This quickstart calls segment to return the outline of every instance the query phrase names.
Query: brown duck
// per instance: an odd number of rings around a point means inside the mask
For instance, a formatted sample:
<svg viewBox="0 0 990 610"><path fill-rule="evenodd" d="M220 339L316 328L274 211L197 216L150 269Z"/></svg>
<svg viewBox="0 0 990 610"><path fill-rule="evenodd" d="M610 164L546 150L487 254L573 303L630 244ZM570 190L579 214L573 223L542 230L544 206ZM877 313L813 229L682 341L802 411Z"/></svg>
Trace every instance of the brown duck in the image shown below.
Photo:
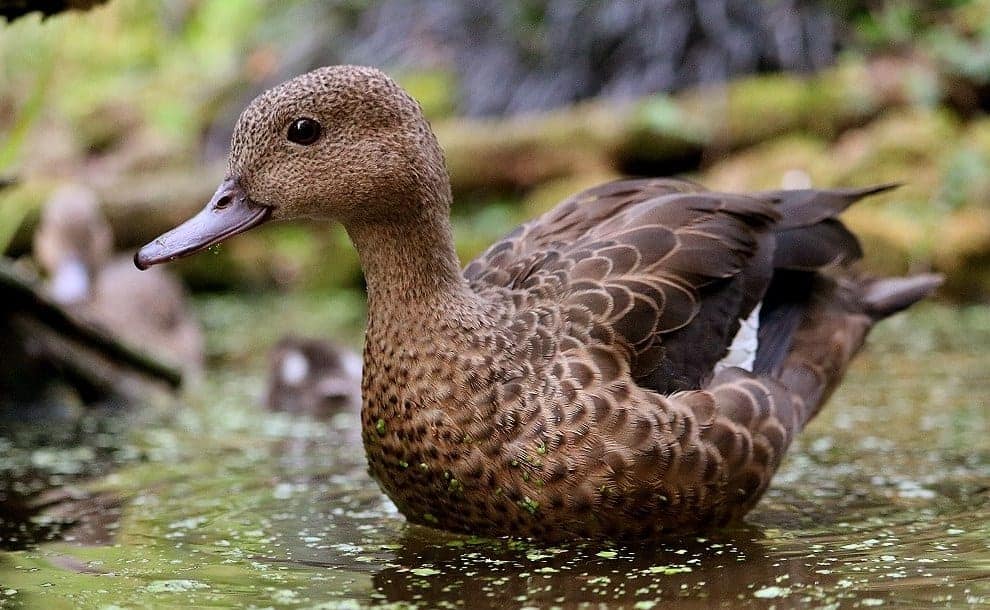
<svg viewBox="0 0 990 610"><path fill-rule="evenodd" d="M34 238L34 254L37 261L49 274L48 293L56 302L129 344L155 354L165 360L182 368L188 376L195 377L202 368L204 347L201 329L198 321L190 310L185 289L174 276L159 272L142 274L135 270L128 256L112 256L113 238L110 226L101 212L96 194L82 185L68 184L58 188L42 210L39 226Z"/></svg>
<svg viewBox="0 0 990 610"><path fill-rule="evenodd" d="M269 375L265 403L270 410L306 414L321 418L330 418L339 413L356 414L361 407L361 360L359 355L344 347L322 339L289 336L281 338L269 352Z"/></svg>
<svg viewBox="0 0 990 610"><path fill-rule="evenodd" d="M139 250L135 262L143 268L195 252L270 219L315 218L341 221L357 248L367 280L369 304L363 378L363 437L372 476L411 522L489 535L640 538L717 526L743 516L760 499L794 435L819 411L874 322L919 300L940 283L936 276L871 280L855 276L847 267L861 255L856 238L834 217L860 197L885 189L803 190L741 194L717 193L678 179L623 180L579 193L544 215L516 229L461 271L453 246L449 217L451 193L440 147L416 102L383 73L365 67L337 66L299 76L257 97L240 117L233 136L227 177L203 212Z"/></svg>

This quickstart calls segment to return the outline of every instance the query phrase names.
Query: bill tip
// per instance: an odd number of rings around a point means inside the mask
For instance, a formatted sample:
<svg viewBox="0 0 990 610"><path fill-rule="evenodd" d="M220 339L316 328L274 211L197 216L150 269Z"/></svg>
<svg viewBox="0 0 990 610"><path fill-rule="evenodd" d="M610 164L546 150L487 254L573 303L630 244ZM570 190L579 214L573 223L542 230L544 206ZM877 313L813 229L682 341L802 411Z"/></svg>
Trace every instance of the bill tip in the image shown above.
<svg viewBox="0 0 990 610"><path fill-rule="evenodd" d="M152 266L152 263L146 258L148 257L142 255L142 250L140 250L135 253L133 260L135 265L138 269L143 271L146 270Z"/></svg>

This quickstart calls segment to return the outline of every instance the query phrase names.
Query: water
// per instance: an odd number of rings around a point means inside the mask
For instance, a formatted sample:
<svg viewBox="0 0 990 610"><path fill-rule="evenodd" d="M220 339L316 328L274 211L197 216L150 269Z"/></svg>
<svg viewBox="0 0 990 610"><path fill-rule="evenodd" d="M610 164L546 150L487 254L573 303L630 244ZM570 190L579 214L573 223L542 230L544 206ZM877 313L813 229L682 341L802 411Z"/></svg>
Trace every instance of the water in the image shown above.
<svg viewBox="0 0 990 610"><path fill-rule="evenodd" d="M526 541L479 539L408 525L367 477L353 417L325 422L264 413L259 405L263 346L284 330L350 329L344 335L355 341L359 310L352 299L339 308L300 298L284 302L264 299L221 299L200 304L209 326L215 369L182 407L149 408L140 413L95 415L66 423L61 438L55 425L27 440L12 431L0 446L5 471L32 472L33 480L59 484L45 511L19 529L18 549L0 553L0 607L93 608L180 606L304 608L754 608L990 607L990 333L990 310L927 306L891 321L879 330L826 411L798 438L767 496L740 528L703 537L669 541L642 548L578 543L550 547ZM55 437L64 447L50 448Z"/></svg>

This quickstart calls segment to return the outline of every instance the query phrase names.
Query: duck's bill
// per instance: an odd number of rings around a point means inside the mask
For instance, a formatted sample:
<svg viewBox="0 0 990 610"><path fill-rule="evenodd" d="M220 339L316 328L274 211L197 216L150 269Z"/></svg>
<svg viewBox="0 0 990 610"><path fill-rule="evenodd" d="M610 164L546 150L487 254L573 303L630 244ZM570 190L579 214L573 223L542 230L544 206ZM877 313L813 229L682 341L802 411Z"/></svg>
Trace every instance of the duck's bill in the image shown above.
<svg viewBox="0 0 990 610"><path fill-rule="evenodd" d="M234 178L223 182L204 209L191 219L160 236L140 249L134 257L135 266L143 270L157 264L172 261L196 253L261 224L268 220L272 211L271 207L257 204L250 199Z"/></svg>

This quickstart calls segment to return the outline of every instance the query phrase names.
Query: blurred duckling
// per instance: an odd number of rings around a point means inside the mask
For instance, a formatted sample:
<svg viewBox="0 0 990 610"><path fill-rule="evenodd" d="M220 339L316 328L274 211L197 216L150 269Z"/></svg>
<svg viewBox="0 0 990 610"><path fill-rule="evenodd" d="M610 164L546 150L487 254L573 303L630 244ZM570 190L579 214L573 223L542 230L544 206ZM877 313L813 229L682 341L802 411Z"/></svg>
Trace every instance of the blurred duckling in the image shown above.
<svg viewBox="0 0 990 610"><path fill-rule="evenodd" d="M204 341L200 325L188 307L186 291L179 281L168 273L148 273L137 270L129 256L112 257L113 238L110 227L100 211L96 193L80 185L66 185L57 190L42 210L40 225L34 237L34 253L36 261L49 274L48 291L51 298L74 313L114 334L124 341L177 365L189 376L196 377L203 367Z"/></svg>
<svg viewBox="0 0 990 610"><path fill-rule="evenodd" d="M324 340L290 336L282 339L271 349L269 360L270 364L268 388L266 402L269 410L305 414L326 418L345 412L357 413L361 405L361 378L362 362L359 355L348 349Z"/></svg>

